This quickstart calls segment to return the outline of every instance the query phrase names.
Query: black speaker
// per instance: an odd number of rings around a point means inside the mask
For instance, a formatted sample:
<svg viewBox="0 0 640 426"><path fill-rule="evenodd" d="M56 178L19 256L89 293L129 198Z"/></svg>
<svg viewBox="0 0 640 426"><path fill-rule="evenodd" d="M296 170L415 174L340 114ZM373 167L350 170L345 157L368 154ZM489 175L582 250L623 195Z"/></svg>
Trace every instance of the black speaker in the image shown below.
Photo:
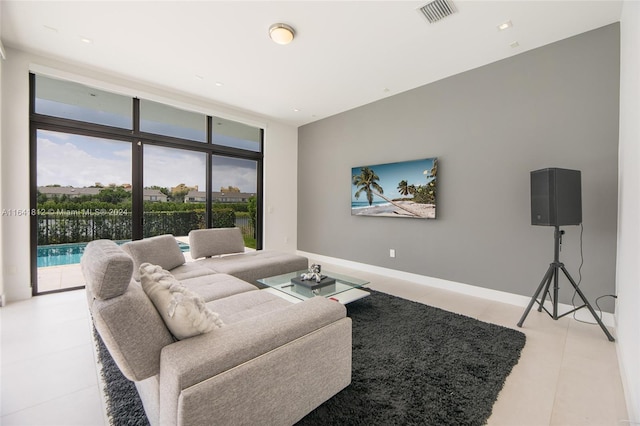
<svg viewBox="0 0 640 426"><path fill-rule="evenodd" d="M531 172L531 224L549 226L578 225L582 222L581 187L581 171L556 168L547 168Z"/></svg>

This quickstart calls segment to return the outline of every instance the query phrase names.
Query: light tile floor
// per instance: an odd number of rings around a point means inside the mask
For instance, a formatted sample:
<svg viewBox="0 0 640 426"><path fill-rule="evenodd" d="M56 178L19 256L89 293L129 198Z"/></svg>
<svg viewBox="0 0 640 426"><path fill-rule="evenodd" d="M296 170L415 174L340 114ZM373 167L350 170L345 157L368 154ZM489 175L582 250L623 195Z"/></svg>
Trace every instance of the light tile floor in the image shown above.
<svg viewBox="0 0 640 426"><path fill-rule="evenodd" d="M105 425L104 409L97 377L84 290L35 297L0 308L1 360L0 425ZM598 327L577 322L569 317L554 321L545 314L532 310L521 330L527 335L527 342L520 360L508 378L489 419L488 425L624 425L628 423L616 353L616 344L609 342ZM322 265L326 268L369 279L371 288L494 323L517 329L516 324L524 309L520 307L476 298L344 268Z"/></svg>
<svg viewBox="0 0 640 426"><path fill-rule="evenodd" d="M12 303L0 308L0 336L1 340L0 381L0 422L3 426L16 425L105 425L103 405L99 388L86 299L84 289L40 296L24 301Z"/></svg>

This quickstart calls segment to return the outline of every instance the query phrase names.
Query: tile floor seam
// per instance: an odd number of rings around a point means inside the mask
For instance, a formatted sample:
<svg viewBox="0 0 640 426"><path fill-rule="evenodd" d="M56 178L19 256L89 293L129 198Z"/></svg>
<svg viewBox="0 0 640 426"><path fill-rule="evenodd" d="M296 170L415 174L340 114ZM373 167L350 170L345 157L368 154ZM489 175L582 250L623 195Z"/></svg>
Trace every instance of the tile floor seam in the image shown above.
<svg viewBox="0 0 640 426"><path fill-rule="evenodd" d="M562 366L564 365L568 334L570 333L570 329L569 324L567 324L566 331L564 335L561 355L559 361L559 368L557 376L555 378L555 384L553 394L552 407L551 407L549 420L547 424L551 426L554 426L553 420L556 415L556 404L558 392L560 384L560 377L562 373ZM565 426L563 425L557 425L560 426Z"/></svg>
<svg viewBox="0 0 640 426"><path fill-rule="evenodd" d="M6 368L13 365L25 362L32 362L37 361L40 359L44 359L48 358L53 354L57 354L63 352L80 348L87 345L94 345L93 341L88 341L83 343L63 348L56 350L44 352L36 356L23 358L15 361L11 361L6 363L4 361L0 366L0 368ZM6 354L2 357L6 359Z"/></svg>
<svg viewBox="0 0 640 426"><path fill-rule="evenodd" d="M24 407L17 410L6 413L3 413L0 419L5 417L12 416L18 413L36 408L47 404L58 399L63 398L98 387L98 384L87 386L77 389L73 391L57 395L48 399L41 401L35 404ZM97 390L102 393L100 389Z"/></svg>

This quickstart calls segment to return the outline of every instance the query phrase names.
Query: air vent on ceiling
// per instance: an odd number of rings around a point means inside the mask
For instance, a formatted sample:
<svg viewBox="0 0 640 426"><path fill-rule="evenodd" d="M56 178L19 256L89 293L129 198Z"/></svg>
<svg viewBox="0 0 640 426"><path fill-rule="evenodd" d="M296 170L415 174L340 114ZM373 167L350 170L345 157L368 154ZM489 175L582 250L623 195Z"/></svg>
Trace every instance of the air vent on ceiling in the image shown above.
<svg viewBox="0 0 640 426"><path fill-rule="evenodd" d="M420 8L420 10L424 15L430 23L434 23L456 12L456 10L452 2L445 0L435 0Z"/></svg>

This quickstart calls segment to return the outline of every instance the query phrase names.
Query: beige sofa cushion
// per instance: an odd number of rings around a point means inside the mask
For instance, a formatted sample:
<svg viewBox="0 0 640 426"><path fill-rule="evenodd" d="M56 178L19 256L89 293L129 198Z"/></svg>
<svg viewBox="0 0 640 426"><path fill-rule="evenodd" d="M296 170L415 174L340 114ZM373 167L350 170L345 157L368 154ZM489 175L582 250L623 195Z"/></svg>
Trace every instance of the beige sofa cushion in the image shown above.
<svg viewBox="0 0 640 426"><path fill-rule="evenodd" d="M266 291L255 290L255 291L242 293L233 295L219 300L215 300L207 303L207 307L212 310L216 311L226 324L233 324L251 318L263 315L267 313L284 309L292 305L292 303L280 297Z"/></svg>
<svg viewBox="0 0 640 426"><path fill-rule="evenodd" d="M292 254L274 251L263 251L258 251L213 258L197 260L197 263L219 273L223 273L231 275L245 281L259 286L257 280L263 278L270 277L286 273L307 270L308 268L308 258Z"/></svg>
<svg viewBox="0 0 640 426"><path fill-rule="evenodd" d="M240 279L230 275L213 273L210 269L206 269L209 271L209 275L190 278L179 280L184 286L201 296L207 302L214 300L225 298L231 295L245 292L258 291L257 287L250 284ZM173 271L170 271L172 275L178 279L175 275Z"/></svg>
<svg viewBox="0 0 640 426"><path fill-rule="evenodd" d="M134 262L134 280L140 281L139 270L140 266L144 263L149 263L160 266L166 270L170 270L184 264L185 258L174 236L167 234L125 243L121 248L130 255Z"/></svg>
<svg viewBox="0 0 640 426"><path fill-rule="evenodd" d="M140 275L142 288L159 312L167 327L178 340L184 339L208 332L224 325L216 313L208 309L203 298L189 290L175 279L171 274L160 266L144 263L140 267Z"/></svg>
<svg viewBox="0 0 640 426"><path fill-rule="evenodd" d="M161 353L164 347L173 343L174 339L164 323L157 310L144 292L139 283L132 281L123 295L107 299L94 299L90 304L91 315L96 328L121 371L130 381L137 381L146 379L159 373Z"/></svg>
<svg viewBox="0 0 640 426"><path fill-rule="evenodd" d="M81 269L84 277L88 292L98 299L108 299L122 295L126 290L131 280L133 269L133 261L117 244L109 240L96 240L89 243L85 249L81 261Z"/></svg>
<svg viewBox="0 0 640 426"><path fill-rule="evenodd" d="M240 253L244 252L244 242L240 228L217 228L193 230L189 232L189 237L190 253L193 259L216 256L224 254Z"/></svg>

